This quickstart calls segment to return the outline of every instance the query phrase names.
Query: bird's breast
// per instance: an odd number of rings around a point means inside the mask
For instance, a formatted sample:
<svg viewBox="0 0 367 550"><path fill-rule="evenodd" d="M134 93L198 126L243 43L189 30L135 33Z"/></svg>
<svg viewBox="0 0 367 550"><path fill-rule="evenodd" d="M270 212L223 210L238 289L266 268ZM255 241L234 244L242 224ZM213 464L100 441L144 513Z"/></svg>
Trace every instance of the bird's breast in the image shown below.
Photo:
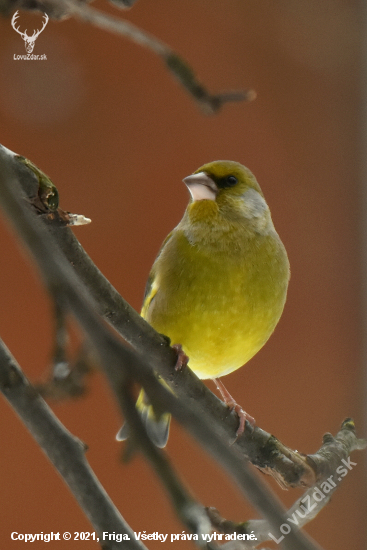
<svg viewBox="0 0 367 550"><path fill-rule="evenodd" d="M275 328L284 307L289 276L288 259L284 248L277 234L250 236L243 233L241 238L231 239L229 234L220 237L229 239L224 247L222 240L210 239L210 245L206 240L190 242L184 231L176 230L158 258L154 266L157 290L146 314L147 319L157 331L167 335L174 344L179 342L190 359L189 365L200 378L212 378L222 376L242 366L261 348Z"/></svg>

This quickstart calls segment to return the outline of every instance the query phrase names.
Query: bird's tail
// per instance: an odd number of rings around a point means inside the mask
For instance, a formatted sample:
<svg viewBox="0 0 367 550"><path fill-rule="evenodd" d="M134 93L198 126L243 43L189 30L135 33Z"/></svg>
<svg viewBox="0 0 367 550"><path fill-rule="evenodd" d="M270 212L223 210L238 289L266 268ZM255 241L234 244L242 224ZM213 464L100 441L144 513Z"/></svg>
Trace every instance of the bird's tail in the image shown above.
<svg viewBox="0 0 367 550"><path fill-rule="evenodd" d="M171 414L166 412L157 412L150 403L143 389L142 388L139 395L136 403L136 407L140 414L148 435L153 443L158 447L161 448L165 447L168 439ZM129 435L129 427L126 421L116 436L117 441L122 441L127 439ZM165 383L161 380L162 383Z"/></svg>

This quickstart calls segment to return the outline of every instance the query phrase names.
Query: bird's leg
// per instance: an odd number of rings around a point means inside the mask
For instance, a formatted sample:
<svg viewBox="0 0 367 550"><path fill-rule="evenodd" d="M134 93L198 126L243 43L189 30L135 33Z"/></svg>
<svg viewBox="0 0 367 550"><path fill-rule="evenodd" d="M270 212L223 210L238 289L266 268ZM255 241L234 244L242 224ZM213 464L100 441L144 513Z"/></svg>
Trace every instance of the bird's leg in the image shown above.
<svg viewBox="0 0 367 550"><path fill-rule="evenodd" d="M213 380L223 399L225 403L230 409L235 411L239 418L239 426L236 432L236 436L238 437L244 432L245 428L245 423L247 419L251 425L255 425L255 419L243 410L239 404L235 401L222 382L219 378L214 378Z"/></svg>
<svg viewBox="0 0 367 550"><path fill-rule="evenodd" d="M182 348L181 344L175 344L171 346L176 352L177 354L177 361L175 367L175 371L180 371L184 369L187 365L189 360L189 358L184 352Z"/></svg>

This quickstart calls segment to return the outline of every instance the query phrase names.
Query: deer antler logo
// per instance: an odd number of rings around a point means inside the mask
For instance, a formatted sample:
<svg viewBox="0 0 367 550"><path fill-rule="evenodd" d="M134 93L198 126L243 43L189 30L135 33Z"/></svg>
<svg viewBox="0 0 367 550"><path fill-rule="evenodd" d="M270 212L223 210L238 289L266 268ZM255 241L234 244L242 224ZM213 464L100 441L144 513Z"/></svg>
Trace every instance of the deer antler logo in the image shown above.
<svg viewBox="0 0 367 550"><path fill-rule="evenodd" d="M47 24L49 19L48 15L44 12L44 20L42 28L39 30L34 30L32 37L27 35L27 28L24 33L20 31L16 26L16 20L19 16L18 9L14 14L12 18L11 24L13 28L16 32L20 34L25 43L25 48L27 53L32 53L34 48L35 42L36 40Z"/></svg>

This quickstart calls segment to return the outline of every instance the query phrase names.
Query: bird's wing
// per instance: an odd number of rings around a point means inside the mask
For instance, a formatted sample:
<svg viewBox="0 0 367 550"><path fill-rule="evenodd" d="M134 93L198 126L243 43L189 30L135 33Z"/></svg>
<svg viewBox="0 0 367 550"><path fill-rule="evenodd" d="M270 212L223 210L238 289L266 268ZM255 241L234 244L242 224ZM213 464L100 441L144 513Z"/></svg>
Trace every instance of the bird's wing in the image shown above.
<svg viewBox="0 0 367 550"><path fill-rule="evenodd" d="M156 276L155 265L157 260L160 256L168 241L172 238L173 230L166 238L163 242L161 247L154 262L152 269L150 273L146 284L141 314L141 316L145 319L150 305L156 294L158 290L158 286Z"/></svg>

